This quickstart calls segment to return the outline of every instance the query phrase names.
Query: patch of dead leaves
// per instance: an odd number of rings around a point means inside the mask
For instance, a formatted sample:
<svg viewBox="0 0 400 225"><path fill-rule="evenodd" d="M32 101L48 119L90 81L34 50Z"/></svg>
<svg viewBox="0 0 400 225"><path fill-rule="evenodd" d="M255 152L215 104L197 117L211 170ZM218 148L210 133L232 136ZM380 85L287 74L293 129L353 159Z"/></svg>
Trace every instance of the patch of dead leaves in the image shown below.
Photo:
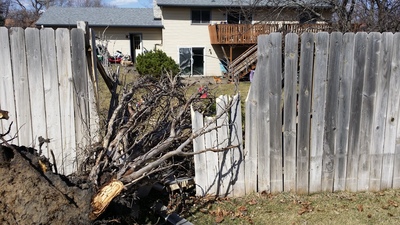
<svg viewBox="0 0 400 225"><path fill-rule="evenodd" d="M253 224L253 223L252 219L248 216L248 210L246 206L238 206L235 211L230 211L223 209L219 207L214 210L210 210L209 213L211 215L215 218L215 222L218 223L222 223L225 219L229 217L231 219L241 218L246 220L248 224Z"/></svg>
<svg viewBox="0 0 400 225"><path fill-rule="evenodd" d="M314 209L311 204L311 202L299 202L301 206L301 208L298 212L298 215L303 215L305 213L312 212Z"/></svg>

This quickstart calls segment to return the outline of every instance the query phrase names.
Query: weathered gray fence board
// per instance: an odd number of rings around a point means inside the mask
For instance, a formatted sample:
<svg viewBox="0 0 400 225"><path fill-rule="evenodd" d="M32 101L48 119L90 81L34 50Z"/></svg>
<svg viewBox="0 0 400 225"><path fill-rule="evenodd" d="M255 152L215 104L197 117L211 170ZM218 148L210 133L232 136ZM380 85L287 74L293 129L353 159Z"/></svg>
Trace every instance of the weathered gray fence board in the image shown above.
<svg viewBox="0 0 400 225"><path fill-rule="evenodd" d="M231 189L232 173L232 167L231 150L226 150L228 151L218 152L219 168L219 186L217 186L217 195L226 195L230 194ZM228 96L219 96L216 101L216 114L221 115L217 120L217 132L218 148L224 148L228 146L229 140L228 135L229 121L228 114L224 113L227 108L229 104L229 100Z"/></svg>
<svg viewBox="0 0 400 225"><path fill-rule="evenodd" d="M83 30L79 29L71 29L71 40L74 44L72 47L72 70L74 86L75 96L75 128L78 135L76 137L78 145L76 150L77 152L77 156L78 164L82 163L83 150L84 146L87 146L90 142L87 136L83 135L86 133L89 133L90 129L88 121L89 121L89 106L87 102L89 97L88 92L88 83L86 63L85 44Z"/></svg>
<svg viewBox="0 0 400 225"><path fill-rule="evenodd" d="M99 142L101 139L99 129L100 131L100 124L97 122L100 120L98 115L99 105L98 81L97 68L97 51L93 51L87 52L88 72L88 93L90 101L89 102L89 108L90 132L91 142ZM85 36L85 40L86 44L90 44L90 46L96 46L96 36L94 32L85 25L85 32L87 32Z"/></svg>
<svg viewBox="0 0 400 225"><path fill-rule="evenodd" d="M16 119L15 124L18 130L18 139L20 145L31 146L33 138L32 129L31 106L29 95L29 80L27 70L26 56L25 45L25 31L21 28L10 28L10 38L11 54L13 77L14 90L16 110Z"/></svg>
<svg viewBox="0 0 400 225"><path fill-rule="evenodd" d="M397 126L397 130L395 146L394 157L394 161L393 182L393 188L400 188L400 142L398 141L400 138L400 124L399 120L400 116L400 109L397 113L397 121L398 119ZM398 67L394 70L399 70L399 67Z"/></svg>
<svg viewBox="0 0 400 225"><path fill-rule="evenodd" d="M269 95L268 93L269 101L270 119L269 142L271 177L271 186L270 190L274 193L283 191L282 152L282 112L281 108L282 88L281 90L282 82L282 58L281 54L282 37L280 33L274 33L270 35L269 44L268 58L270 61L266 73L269 77Z"/></svg>
<svg viewBox="0 0 400 225"><path fill-rule="evenodd" d="M348 157L346 185L346 190L353 191L357 191L357 182L358 170L359 148L360 133L361 113L362 91L364 83L364 75L366 55L366 49L367 33L358 33L355 35L354 64L354 70L352 86L351 104L350 115L350 119L351 123L349 127L349 134Z"/></svg>
<svg viewBox="0 0 400 225"><path fill-rule="evenodd" d="M385 130L388 99L389 83L390 75L391 57L392 53L391 49L393 40L392 41L393 34L389 33L385 33L383 34L377 33L376 45L379 45L379 49L377 49L376 58L375 58L377 65L373 74L376 78L376 93L375 100L374 119L372 133L372 138L370 156L370 161L369 190L372 191L380 191L382 172L382 162L384 143Z"/></svg>
<svg viewBox="0 0 400 225"><path fill-rule="evenodd" d="M298 57L298 35L294 33L290 33L285 36L285 58L284 81L284 108L283 115L284 113L283 130L283 148L284 150L283 155L284 163L283 161L284 173L284 191L294 191L296 186L296 130L297 96L297 79Z"/></svg>
<svg viewBox="0 0 400 225"><path fill-rule="evenodd" d="M393 43L390 49L392 52L392 56L391 60L388 60L388 64L392 63L390 69L391 74L389 78L389 82L388 107L386 117L385 136L384 141L382 165L382 170L381 189L386 189L391 188L393 182L393 187L400 187L398 177L399 173L397 171L397 180L394 174L394 169L399 172L399 167L394 167L394 163L396 146L397 130L399 125L400 97L400 68L400 33L396 33L392 38Z"/></svg>
<svg viewBox="0 0 400 225"><path fill-rule="evenodd" d="M336 136L336 148L335 167L334 188L333 186L334 191L345 191L346 173L347 163L348 141L350 117L350 108L351 104L350 100L353 75L354 53L354 40L355 36L354 33L347 33L343 35L342 66L342 71L339 75L340 84L339 82L338 103L337 131Z"/></svg>
<svg viewBox="0 0 400 225"><path fill-rule="evenodd" d="M60 101L63 104L60 104L61 134L62 132L63 159L64 173L67 174L71 173L77 169L76 154L76 144L74 119L75 121L74 112L74 94L71 62L70 33L68 29L58 29L55 31L56 39L57 67L57 73L59 76L59 83Z"/></svg>
<svg viewBox="0 0 400 225"><path fill-rule="evenodd" d="M334 166L335 142L336 135L338 98L339 84L339 77L341 73L341 66L342 38L342 33L336 32L331 34L329 50L329 56L328 69L326 103L324 136L323 154L322 173L322 191L333 191Z"/></svg>
<svg viewBox="0 0 400 225"><path fill-rule="evenodd" d="M329 33L317 33L315 41L315 58L313 82L314 83L312 93L312 110L310 150L310 192L317 192L321 191L322 173L323 140L325 120L324 122L326 95L326 87L327 71L328 59Z"/></svg>
<svg viewBox="0 0 400 225"><path fill-rule="evenodd" d="M12 69L11 58L9 37L8 30L4 27L0 27L0 60L1 64L0 69L0 76L1 80L0 85L0 109L9 111L9 120L0 120L0 124L2 124L2 130L7 131L9 128L11 123L14 121L13 125L11 127L9 134L4 137L7 140L12 139L13 135L17 133L16 124L16 115L14 98L13 83ZM18 144L18 139L14 139L11 143Z"/></svg>
<svg viewBox="0 0 400 225"><path fill-rule="evenodd" d="M257 130L258 128L257 124L258 124L257 118L257 113L256 115L257 107L257 102L254 98L256 85L250 87L248 94L245 101L245 132L246 136L245 141L244 153L245 187L246 193L257 191L257 163L258 157L257 146L258 134ZM253 84L257 80L261 79L256 77L260 75L260 71L256 69L253 80Z"/></svg>
<svg viewBox="0 0 400 225"><path fill-rule="evenodd" d="M194 156L195 170L195 176L196 190L196 194L200 196L205 195L207 190L204 189L204 184L203 187L199 184L202 184L204 180L207 180L207 171L205 170L206 166L206 162L205 155L203 154L198 154ZM202 114L198 112L193 110L193 108L191 108L192 130L194 132L200 132L204 124L203 122L203 118ZM204 149L204 135L200 135L193 140L193 152L198 152Z"/></svg>
<svg viewBox="0 0 400 225"><path fill-rule="evenodd" d="M312 77L313 65L314 43L314 33L303 33L301 36L301 49L300 66L299 83L300 81L299 90L299 101L298 124L297 156L297 193L308 193L309 176L310 130L311 105Z"/></svg>
<svg viewBox="0 0 400 225"><path fill-rule="evenodd" d="M269 125L270 127L269 118L269 100L268 93L269 93L267 80L262 77L266 73L268 66L268 48L269 36L262 35L258 37L258 47L259 53L257 69L259 72L253 81L255 94L255 100L257 104L257 107L255 119L258 123L256 124L258 136L256 140L257 146L256 150L258 154L257 157L257 164L258 184L257 191L270 191L270 162L269 139Z"/></svg>
<svg viewBox="0 0 400 225"><path fill-rule="evenodd" d="M372 144L373 127L375 115L376 84L378 64L377 59L380 48L380 40L379 42L380 34L378 33L370 33L368 36L367 46L367 50L366 67L364 75L363 97L362 100L361 117L361 121L360 128L361 126L360 147L360 156L358 164L358 191L365 191L369 189L370 161L370 155L371 157L373 142Z"/></svg>
<svg viewBox="0 0 400 225"><path fill-rule="evenodd" d="M39 30L32 28L27 28L25 31L26 53L27 63L27 69L29 72L29 89L30 95L25 97L30 99L31 106L36 110L32 110L31 114L32 118L32 133L34 134L33 141L33 146L39 147L38 138L40 136L47 138L47 127L46 114L44 94L43 79L43 73L42 66L38 67L37 65L42 65L42 59L41 57L42 51L40 43ZM43 145L41 149L46 157L50 156L47 145Z"/></svg>
<svg viewBox="0 0 400 225"><path fill-rule="evenodd" d="M207 171L206 172L204 179L200 181L199 185L205 184L204 190L205 190L207 194L215 195L217 192L218 183L219 179L219 168L218 153L209 151L205 153L205 159L201 158L198 160L205 160L205 164L203 168ZM215 128L216 126L216 122L214 117L205 117L203 126L209 128L207 129L212 130L204 135L204 148L207 149L217 148L217 132ZM202 165L200 162L200 166Z"/></svg>
<svg viewBox="0 0 400 225"><path fill-rule="evenodd" d="M53 29L48 28L40 30L42 53L43 68L44 86L44 97L46 100L45 104L46 108L46 112L52 112L46 114L47 126L47 137L52 139L48 144L49 148L52 149L56 159L56 163L59 171L64 173L64 160L65 156L63 153L61 123L60 114L59 83L57 67L57 61L55 37Z"/></svg>
<svg viewBox="0 0 400 225"><path fill-rule="evenodd" d="M230 127L229 134L229 138L232 146L239 146L231 150L232 154L232 163L233 175L232 184L234 188L232 188L232 192L233 192L232 196L237 197L242 196L246 194L245 187L245 183L244 160L243 142L242 127L242 119L240 95L238 94L233 97L232 104L234 105L231 109Z"/></svg>

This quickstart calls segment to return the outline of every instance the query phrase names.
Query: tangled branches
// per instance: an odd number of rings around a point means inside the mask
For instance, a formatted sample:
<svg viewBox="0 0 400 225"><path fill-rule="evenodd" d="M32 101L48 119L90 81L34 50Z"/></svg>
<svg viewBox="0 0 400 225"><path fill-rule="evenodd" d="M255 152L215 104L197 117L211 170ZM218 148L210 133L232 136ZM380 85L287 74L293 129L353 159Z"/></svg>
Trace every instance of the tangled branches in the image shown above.
<svg viewBox="0 0 400 225"><path fill-rule="evenodd" d="M184 85L179 76L166 75L156 80L149 77L143 77L125 88L124 92L108 123L106 134L101 149L95 154L96 161L90 173L90 179L97 185L103 183L99 177L107 171L108 175L121 181L127 186L134 184L141 179L157 172L176 166L181 162L171 162L170 158L193 155L190 146L193 139L200 135L210 131L206 128L192 133L190 115L190 106L205 107L207 104L201 104L204 99L200 98L208 89L203 88L191 95L186 92L189 85ZM206 149L210 151L222 151L225 149Z"/></svg>

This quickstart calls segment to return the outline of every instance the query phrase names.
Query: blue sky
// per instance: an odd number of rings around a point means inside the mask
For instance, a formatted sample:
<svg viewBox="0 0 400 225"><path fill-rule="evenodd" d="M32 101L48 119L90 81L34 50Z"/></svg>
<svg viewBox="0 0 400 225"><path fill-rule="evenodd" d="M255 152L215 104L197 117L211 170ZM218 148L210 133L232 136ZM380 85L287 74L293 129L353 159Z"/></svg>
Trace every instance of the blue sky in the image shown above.
<svg viewBox="0 0 400 225"><path fill-rule="evenodd" d="M152 6L152 0L105 0L104 2L111 5L114 5L120 8L151 8Z"/></svg>

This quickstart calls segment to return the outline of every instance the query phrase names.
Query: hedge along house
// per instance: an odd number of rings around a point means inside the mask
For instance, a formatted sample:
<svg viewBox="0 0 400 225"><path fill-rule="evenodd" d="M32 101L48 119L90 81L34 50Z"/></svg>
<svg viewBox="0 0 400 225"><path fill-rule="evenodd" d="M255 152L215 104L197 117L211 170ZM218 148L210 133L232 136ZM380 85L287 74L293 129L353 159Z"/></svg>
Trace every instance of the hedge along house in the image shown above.
<svg viewBox="0 0 400 225"><path fill-rule="evenodd" d="M76 27L77 21L87 21L89 25L94 31L97 38L108 41L107 48L112 56L116 51L120 51L125 55L131 55L133 62L138 55L146 51L158 48L162 43L162 30L163 26L160 19L154 19L153 9L143 8L76 8L54 7L49 7L35 24L39 27L66 28L72 28Z"/></svg>
<svg viewBox="0 0 400 225"><path fill-rule="evenodd" d="M164 27L163 31L163 50L179 64L184 74L189 75L195 75L218 76L222 74L222 67L226 62L229 66L229 73L243 75L254 69L257 58L257 35L266 34L272 32L286 32L321 31L330 28L326 24L315 20L311 13L306 11L291 1L277 1L278 5L269 0L261 1L258 5L253 5L255 1L243 0L154 0L153 5L156 18L160 18ZM329 19L329 7L321 5L307 5Z"/></svg>

